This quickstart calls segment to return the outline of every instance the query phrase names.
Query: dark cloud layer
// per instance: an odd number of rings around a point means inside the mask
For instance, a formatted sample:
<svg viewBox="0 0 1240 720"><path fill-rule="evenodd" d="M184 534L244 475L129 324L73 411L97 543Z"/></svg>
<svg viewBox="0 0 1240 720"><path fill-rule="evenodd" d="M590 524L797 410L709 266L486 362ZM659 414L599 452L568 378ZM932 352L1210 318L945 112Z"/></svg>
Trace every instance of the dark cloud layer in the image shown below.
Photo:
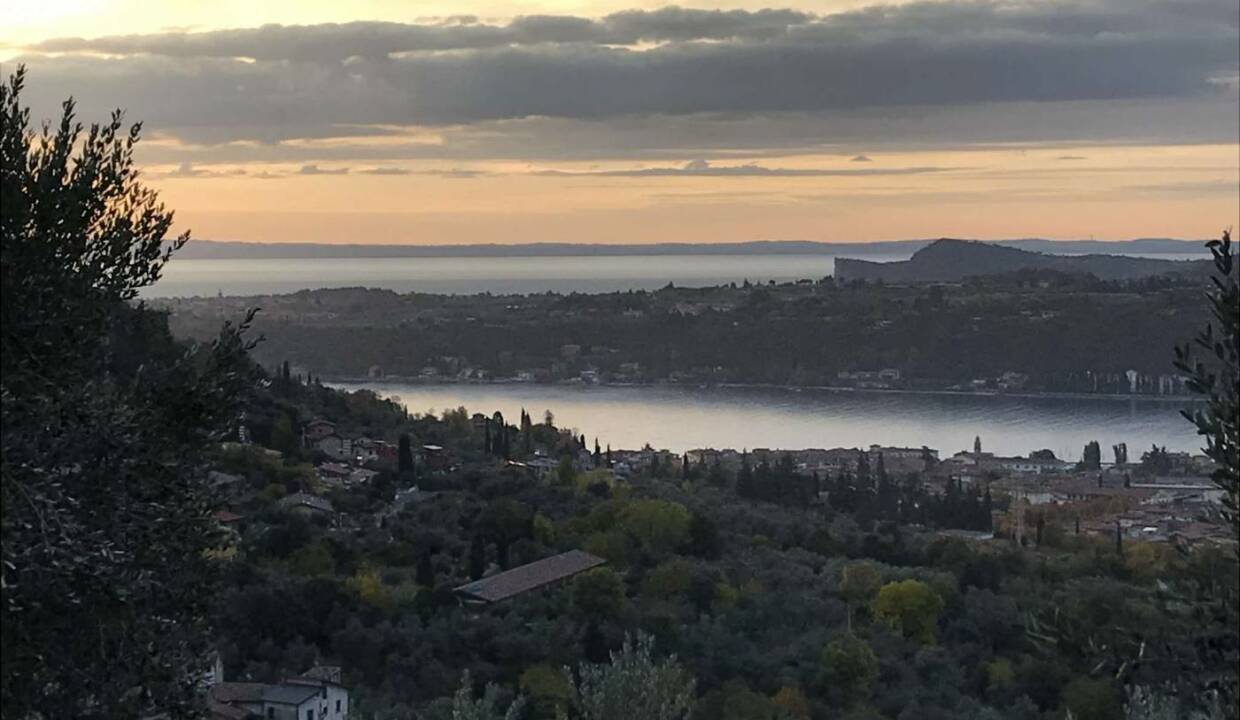
<svg viewBox="0 0 1240 720"><path fill-rule="evenodd" d="M385 134L378 126L453 126L549 119L632 125L635 118L722 117L725 129L751 118L867 116L876 124L907 124L915 131L918 117L970 107L1002 110L1017 103L1058 104L1234 98L1240 57L1235 0L1106 0L1099 2L979 2L952 0L817 16L790 10L702 11L676 8L618 13L600 19L528 15L501 26L466 22L435 24L358 23L45 41L34 49L66 55L26 57L32 73L28 96L37 110L50 114L64 95L74 94L93 112L119 104L152 127L191 141L211 143ZM811 142L831 142L839 133L835 125L824 124L804 133ZM1169 122L1147 136L1179 132ZM1234 109L1221 126L1234 125ZM649 50L635 43L660 43Z"/></svg>
<svg viewBox="0 0 1240 720"><path fill-rule="evenodd" d="M384 58L397 53L476 49L529 45L583 43L603 45L631 45L642 42L751 39L760 40L784 35L793 27L814 22L814 15L792 10L728 11L670 7L652 11L628 10L597 19L579 17L539 15L518 17L506 25L481 24L471 20L428 24L408 24L385 22L359 22L305 26L268 25L257 28L223 30L195 33L173 32L161 34L49 39L30 48L45 52L89 52L126 55L143 53L177 57L250 58L260 60L339 61L351 58Z"/></svg>

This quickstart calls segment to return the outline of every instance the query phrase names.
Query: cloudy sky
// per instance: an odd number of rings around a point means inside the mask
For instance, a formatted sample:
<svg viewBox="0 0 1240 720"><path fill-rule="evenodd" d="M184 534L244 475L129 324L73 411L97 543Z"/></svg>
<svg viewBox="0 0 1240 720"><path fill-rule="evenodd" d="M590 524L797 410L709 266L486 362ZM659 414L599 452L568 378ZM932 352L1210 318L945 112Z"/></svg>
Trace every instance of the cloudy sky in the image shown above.
<svg viewBox="0 0 1240 720"><path fill-rule="evenodd" d="M620 0L564 0L464 3L317 0L178 2L8 0L0 14L0 54L6 74L22 62L30 69L26 97L36 116L51 116L65 96L74 95L85 118L99 118L118 105L146 127L140 157L145 175L198 238L264 241L451 243L567 241L590 242L731 241L783 239L854 241L922 237L1208 237L1240 221L1240 9L1236 0L945 1L904 3L821 0L768 7L737 2L691 8Z"/></svg>

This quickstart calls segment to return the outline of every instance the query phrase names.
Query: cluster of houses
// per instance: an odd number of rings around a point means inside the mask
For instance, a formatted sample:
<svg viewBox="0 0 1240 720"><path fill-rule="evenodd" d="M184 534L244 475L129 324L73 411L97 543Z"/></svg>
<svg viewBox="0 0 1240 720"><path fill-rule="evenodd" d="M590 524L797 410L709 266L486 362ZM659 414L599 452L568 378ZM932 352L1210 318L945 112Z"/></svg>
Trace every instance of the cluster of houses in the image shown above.
<svg viewBox="0 0 1240 720"><path fill-rule="evenodd" d="M878 370L870 370L838 371L837 376L837 384L844 386L871 389L889 389L901 382L902 372L896 368L886 368Z"/></svg>
<svg viewBox="0 0 1240 720"><path fill-rule="evenodd" d="M314 419L303 427L302 440L304 447L320 452L329 458L340 462L361 465L372 462L396 462L397 454L396 446L385 441L366 438L348 438L339 434L334 423L321 419Z"/></svg>
<svg viewBox="0 0 1240 720"><path fill-rule="evenodd" d="M1017 512L1049 507L1076 518L1075 531L1089 535L1121 536L1150 542L1233 543L1226 526L1214 521L1224 493L1209 477L1215 467L1208 458L1181 452L1167 453L1167 468L1160 476L1144 473L1136 462L1086 469L1042 451L1030 457L1003 457L982 451L979 440L972 451L959 452L936 466L933 474L940 482L952 479L966 484L983 483L997 496L1007 496Z"/></svg>
<svg viewBox="0 0 1240 720"><path fill-rule="evenodd" d="M785 450L754 449L747 454L751 468L763 462L775 465L789 455L799 474L832 477L841 472L855 472L864 457L872 472L881 464L889 475L920 474L931 492L942 492L950 481L987 488L997 497L1006 497L1018 508L1052 507L1062 509L1080 508L1088 519L1081 519L1079 532L1112 536L1118 531L1130 538L1158 542L1230 542L1225 526L1202 519L1215 513L1224 493L1209 479L1214 466L1207 458L1180 452L1167 453L1169 470L1159 477L1141 473L1138 464L1112 465L1087 470L1043 450L1027 456L1006 456L983 451L979 439L972 450L962 451L940 461L938 451L930 448L885 447ZM695 449L686 452L690 465L719 466L733 474L739 469L746 454L732 449ZM656 451L615 451L617 476L647 467Z"/></svg>
<svg viewBox="0 0 1240 720"><path fill-rule="evenodd" d="M222 663L217 654L211 669L204 679L208 700L208 710L212 720L347 720L349 716L349 690L341 683L341 668L334 666L316 666L299 675L286 677L276 683L242 682L225 681Z"/></svg>

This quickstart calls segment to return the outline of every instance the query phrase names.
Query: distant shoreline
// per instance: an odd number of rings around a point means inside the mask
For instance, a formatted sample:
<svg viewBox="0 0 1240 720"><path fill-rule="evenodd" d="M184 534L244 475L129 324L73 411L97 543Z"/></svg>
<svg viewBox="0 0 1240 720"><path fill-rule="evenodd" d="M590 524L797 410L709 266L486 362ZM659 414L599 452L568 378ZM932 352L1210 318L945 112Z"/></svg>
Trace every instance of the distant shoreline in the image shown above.
<svg viewBox="0 0 1240 720"><path fill-rule="evenodd" d="M767 383L716 383L712 384L647 382L643 383L612 383L604 382L588 383L561 381L545 383L519 381L514 379L474 380L467 381L439 378L431 379L393 375L381 378L336 376L319 378L326 385L404 384L434 386L517 386L569 388L618 388L737 389L758 389L794 392L823 392L895 394L972 397L994 397L1026 399L1109 400L1134 400L1172 403L1199 402L1201 398L1191 395L1151 395L1104 393L979 391L944 389L862 388L842 386L810 386Z"/></svg>
<svg viewBox="0 0 1240 720"><path fill-rule="evenodd" d="M590 244L586 243L540 243L441 245L290 243L257 243L233 241L193 240L176 253L175 259L288 259L432 257L603 257L665 255L877 255L914 252L936 241L930 238L865 242L765 241L714 243ZM1117 241L1073 240L1053 240L1028 238L988 241L993 244L1052 254L1119 253L1167 254L1201 252L1204 241L1161 238L1145 238Z"/></svg>

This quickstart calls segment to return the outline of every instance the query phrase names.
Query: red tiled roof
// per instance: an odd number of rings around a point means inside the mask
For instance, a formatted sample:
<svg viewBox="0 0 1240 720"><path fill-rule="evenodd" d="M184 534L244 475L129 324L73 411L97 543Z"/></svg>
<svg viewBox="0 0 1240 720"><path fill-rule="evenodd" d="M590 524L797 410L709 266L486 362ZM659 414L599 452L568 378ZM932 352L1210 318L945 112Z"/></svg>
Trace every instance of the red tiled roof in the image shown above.
<svg viewBox="0 0 1240 720"><path fill-rule="evenodd" d="M210 717L214 720L245 720L252 717L252 713L245 708L217 702L210 702L209 707Z"/></svg>
<svg viewBox="0 0 1240 720"><path fill-rule="evenodd" d="M248 702L258 702L262 700L264 690L267 686L262 683L224 682L210 687L210 697L214 702L221 703Z"/></svg>

